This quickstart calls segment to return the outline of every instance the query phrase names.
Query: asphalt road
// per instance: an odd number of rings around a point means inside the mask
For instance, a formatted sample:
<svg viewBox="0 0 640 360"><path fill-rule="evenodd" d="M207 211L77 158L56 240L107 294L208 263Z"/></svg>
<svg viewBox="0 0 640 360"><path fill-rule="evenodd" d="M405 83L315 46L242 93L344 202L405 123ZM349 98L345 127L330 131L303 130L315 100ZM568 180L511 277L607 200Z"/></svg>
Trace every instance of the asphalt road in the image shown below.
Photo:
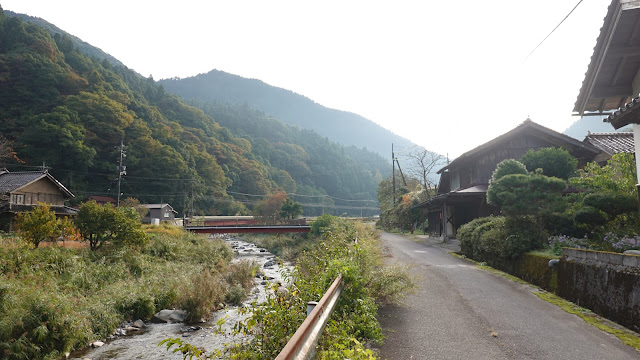
<svg viewBox="0 0 640 360"><path fill-rule="evenodd" d="M640 359L640 352L624 344L614 336L606 333L586 323L582 319L538 298L533 293L535 288L517 283L498 275L476 268L467 261L454 257L441 248L433 245L420 244L400 235L384 233L381 238L392 256L389 261L411 265L417 287L416 292L403 299L402 304L382 307L379 312L379 318L385 332L385 341L379 352L382 359L559 359L567 360L614 359Z"/></svg>

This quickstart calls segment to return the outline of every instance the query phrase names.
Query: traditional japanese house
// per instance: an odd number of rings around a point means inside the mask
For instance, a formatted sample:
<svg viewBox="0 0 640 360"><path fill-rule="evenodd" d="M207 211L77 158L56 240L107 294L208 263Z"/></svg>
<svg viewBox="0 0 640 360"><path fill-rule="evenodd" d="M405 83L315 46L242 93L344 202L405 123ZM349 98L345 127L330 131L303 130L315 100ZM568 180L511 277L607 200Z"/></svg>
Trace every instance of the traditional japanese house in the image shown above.
<svg viewBox="0 0 640 360"><path fill-rule="evenodd" d="M12 230L15 216L16 214L21 212L30 211L40 203L48 204L57 216L72 216L76 214L76 210L64 205L65 201L75 197L70 191L46 171L34 171L10 172L5 169L0 169L0 229L8 231Z"/></svg>
<svg viewBox="0 0 640 360"><path fill-rule="evenodd" d="M476 218L498 213L497 209L486 203L486 194L490 178L498 163L506 159L518 159L530 149L538 149L548 147L559 147L567 150L570 154L578 159L579 166L583 166L594 159L601 151L593 146L547 128L528 119L512 130L463 154L437 172L441 175L437 195L418 206L427 209L428 213L429 231L432 235L442 235L446 238L455 237L457 229L462 225Z"/></svg>

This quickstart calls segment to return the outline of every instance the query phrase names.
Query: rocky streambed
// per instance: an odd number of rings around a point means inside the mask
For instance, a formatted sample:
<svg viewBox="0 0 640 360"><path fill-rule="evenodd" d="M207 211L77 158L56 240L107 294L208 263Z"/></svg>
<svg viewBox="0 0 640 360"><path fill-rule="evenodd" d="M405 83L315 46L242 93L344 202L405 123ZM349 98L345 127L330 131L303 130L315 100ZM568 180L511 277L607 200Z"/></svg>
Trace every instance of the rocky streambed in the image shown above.
<svg viewBox="0 0 640 360"><path fill-rule="evenodd" d="M70 354L70 359L89 359L94 360L117 359L127 360L140 359L183 359L182 354L166 350L166 346L157 346L161 341L168 338L180 338L194 346L204 349L209 353L216 349L222 349L235 339L227 335L216 334L216 329L225 334L230 333L234 324L244 318L239 312L237 307L229 307L215 313L208 322L197 324L186 324L180 321L184 318L184 313L180 310L163 310L155 317L166 319L168 323L143 323L139 321L122 324L109 339L95 342L87 349ZM249 305L254 301L263 302L266 298L266 287L269 282L282 282L281 270L287 271L287 265L281 266L275 260L275 256L264 249L259 248L255 245L228 236L224 238L232 247L237 256L231 262L246 261L251 261L260 266L255 280L255 284L244 304ZM220 330L217 323L221 318L225 320Z"/></svg>

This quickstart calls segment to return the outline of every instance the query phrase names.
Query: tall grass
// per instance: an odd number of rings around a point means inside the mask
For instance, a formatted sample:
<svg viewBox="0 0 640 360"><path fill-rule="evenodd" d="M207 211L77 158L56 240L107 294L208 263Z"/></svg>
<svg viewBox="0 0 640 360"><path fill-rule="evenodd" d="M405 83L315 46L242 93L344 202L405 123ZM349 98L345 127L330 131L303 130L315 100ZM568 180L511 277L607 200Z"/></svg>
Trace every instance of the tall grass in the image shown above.
<svg viewBox="0 0 640 360"><path fill-rule="evenodd" d="M376 317L379 304L395 300L413 286L406 268L384 267L382 248L377 233L371 227L338 218L322 216L323 228L316 236L309 236L312 245L297 258L289 289L285 291L275 286L264 304L254 304L249 319L235 326L239 331L252 334L251 340L231 349L233 359L270 359L275 357L304 320L307 301L318 301L339 274L343 276L344 287L337 307L334 311L317 348L316 357L322 359L374 359L376 354L364 344L381 342L383 333Z"/></svg>
<svg viewBox="0 0 640 360"><path fill-rule="evenodd" d="M151 240L149 245L140 251L126 248L105 249L93 252L87 249L68 249L54 246L30 250L17 244L0 248L0 359L55 359L72 350L85 346L89 341L107 338L123 320L148 319L156 312L166 307L181 307L188 310L190 319L199 320L224 301L228 289L234 285L249 286L246 277L247 270L228 265L234 254L225 242L194 235L173 227L155 227L149 229Z"/></svg>

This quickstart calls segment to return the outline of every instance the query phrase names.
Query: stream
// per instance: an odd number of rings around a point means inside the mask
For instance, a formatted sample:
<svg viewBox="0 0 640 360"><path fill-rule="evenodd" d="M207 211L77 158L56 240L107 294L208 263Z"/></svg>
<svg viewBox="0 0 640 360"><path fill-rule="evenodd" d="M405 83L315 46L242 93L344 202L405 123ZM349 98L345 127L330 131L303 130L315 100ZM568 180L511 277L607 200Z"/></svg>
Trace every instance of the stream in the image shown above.
<svg viewBox="0 0 640 360"><path fill-rule="evenodd" d="M223 349L226 343L231 343L234 339L228 335L237 321L243 320L246 316L239 314L238 307L230 306L214 313L209 322L196 324L174 323L155 324L148 322L145 327L131 335L117 336L100 347L89 348L71 353L69 359L95 360L118 359L128 360L139 359L184 359L180 352L174 353L166 350L166 346L159 347L158 343L167 338L179 338L209 353L217 349ZM278 265L273 254L252 244L228 236L223 238L232 246L237 256L231 262L251 261L260 266L259 271L268 281L256 278L254 286L243 304L250 305L253 301L262 302L266 299L266 283L282 281L281 270L289 268L287 264L283 266ZM218 328L216 322L222 318L226 320L221 329L223 334L215 335Z"/></svg>

